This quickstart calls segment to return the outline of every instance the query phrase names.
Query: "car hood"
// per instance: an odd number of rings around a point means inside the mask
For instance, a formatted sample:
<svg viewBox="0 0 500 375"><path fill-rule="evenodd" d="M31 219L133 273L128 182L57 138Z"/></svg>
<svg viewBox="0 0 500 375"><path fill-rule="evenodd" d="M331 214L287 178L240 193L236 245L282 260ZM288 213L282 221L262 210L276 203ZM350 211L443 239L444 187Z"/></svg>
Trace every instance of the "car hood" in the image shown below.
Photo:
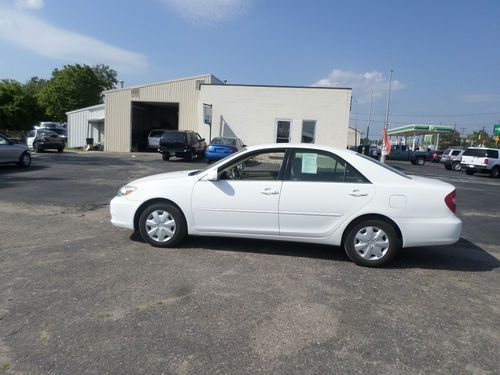
<svg viewBox="0 0 500 375"><path fill-rule="evenodd" d="M197 170L188 170L186 171L181 171L171 172L153 175L149 176L130 182L128 185L133 185L133 186L151 182L155 182L164 180L177 179L187 178L191 178L193 177L188 175Z"/></svg>

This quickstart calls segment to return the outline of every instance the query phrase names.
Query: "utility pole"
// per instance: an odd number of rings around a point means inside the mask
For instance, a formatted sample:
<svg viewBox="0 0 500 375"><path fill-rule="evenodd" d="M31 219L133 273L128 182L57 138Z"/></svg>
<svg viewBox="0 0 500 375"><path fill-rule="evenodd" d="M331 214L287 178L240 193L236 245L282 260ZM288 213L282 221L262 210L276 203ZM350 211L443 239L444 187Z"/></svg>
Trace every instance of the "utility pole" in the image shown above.
<svg viewBox="0 0 500 375"><path fill-rule="evenodd" d="M381 154L381 159L379 160L383 163L387 162L386 161L386 158L387 152L386 152L385 135L387 131L388 125L389 116L390 100L391 91L392 79L393 71L391 68L390 73L390 75L388 92L386 108L385 114L384 127L384 139L383 146Z"/></svg>
<svg viewBox="0 0 500 375"><path fill-rule="evenodd" d="M369 140L369 134L371 118L372 104L373 94L373 90L371 90L370 102L368 118L368 122L366 134L366 139L368 140L368 144L370 143Z"/></svg>
<svg viewBox="0 0 500 375"><path fill-rule="evenodd" d="M355 99L355 147L357 151L358 142L357 137L358 139L358 133L357 118L358 120L357 113L357 99Z"/></svg>

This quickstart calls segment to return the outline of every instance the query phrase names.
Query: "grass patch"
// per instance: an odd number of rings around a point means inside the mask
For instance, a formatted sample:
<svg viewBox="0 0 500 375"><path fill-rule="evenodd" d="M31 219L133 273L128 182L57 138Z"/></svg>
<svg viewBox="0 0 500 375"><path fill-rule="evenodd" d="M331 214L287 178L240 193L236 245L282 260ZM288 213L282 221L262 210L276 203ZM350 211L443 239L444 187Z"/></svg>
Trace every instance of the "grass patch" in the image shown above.
<svg viewBox="0 0 500 375"><path fill-rule="evenodd" d="M0 365L0 369L4 370L5 371L9 370L11 368L11 364L7 362L5 362Z"/></svg>
<svg viewBox="0 0 500 375"><path fill-rule="evenodd" d="M45 330L40 332L39 339L43 344L47 344L49 340L50 336L47 330Z"/></svg>
<svg viewBox="0 0 500 375"><path fill-rule="evenodd" d="M101 312L98 314L98 318L99 317L103 319L109 318L112 317L112 314L108 312Z"/></svg>

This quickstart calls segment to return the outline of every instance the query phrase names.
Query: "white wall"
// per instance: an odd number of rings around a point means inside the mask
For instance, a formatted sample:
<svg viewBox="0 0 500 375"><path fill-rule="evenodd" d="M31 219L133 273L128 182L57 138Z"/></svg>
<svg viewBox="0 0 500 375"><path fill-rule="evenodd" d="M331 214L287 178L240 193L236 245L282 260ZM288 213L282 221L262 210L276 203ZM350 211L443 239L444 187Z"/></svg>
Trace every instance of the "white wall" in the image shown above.
<svg viewBox="0 0 500 375"><path fill-rule="evenodd" d="M346 148L351 94L351 89L316 88L302 87L280 87L224 85L202 85L201 89L199 106L200 122L199 132L204 138L209 139L209 127L202 122L203 103L213 105L212 138L219 135L234 135L240 138L248 145L276 142L276 120L281 119L291 120L291 143L300 143L302 132L302 120L316 120L315 143L328 145L333 147Z"/></svg>
<svg viewBox="0 0 500 375"><path fill-rule="evenodd" d="M85 108L67 113L68 148L84 147L86 144L86 138L94 138L94 142L97 142L98 138L98 128L95 126L89 126L88 121L91 119L103 119L105 110L104 108L104 104L101 105Z"/></svg>

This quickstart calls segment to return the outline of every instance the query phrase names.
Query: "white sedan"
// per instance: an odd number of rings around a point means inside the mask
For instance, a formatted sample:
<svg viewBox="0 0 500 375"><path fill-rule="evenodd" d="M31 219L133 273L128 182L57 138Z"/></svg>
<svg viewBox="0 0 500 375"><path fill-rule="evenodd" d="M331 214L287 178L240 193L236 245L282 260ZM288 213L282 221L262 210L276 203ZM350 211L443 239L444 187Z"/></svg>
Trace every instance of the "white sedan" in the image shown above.
<svg viewBox="0 0 500 375"><path fill-rule="evenodd" d="M308 144L274 144L270 145L249 147L202 170L165 173L136 180L119 189L117 196L110 202L112 224L139 232L144 240L154 246L173 247L188 235L225 236L294 241L343 246L351 260L362 266L380 266L390 261L401 247L427 246L453 244L460 238L462 222L455 215L455 187L438 180L408 175L368 157L346 150Z"/></svg>

